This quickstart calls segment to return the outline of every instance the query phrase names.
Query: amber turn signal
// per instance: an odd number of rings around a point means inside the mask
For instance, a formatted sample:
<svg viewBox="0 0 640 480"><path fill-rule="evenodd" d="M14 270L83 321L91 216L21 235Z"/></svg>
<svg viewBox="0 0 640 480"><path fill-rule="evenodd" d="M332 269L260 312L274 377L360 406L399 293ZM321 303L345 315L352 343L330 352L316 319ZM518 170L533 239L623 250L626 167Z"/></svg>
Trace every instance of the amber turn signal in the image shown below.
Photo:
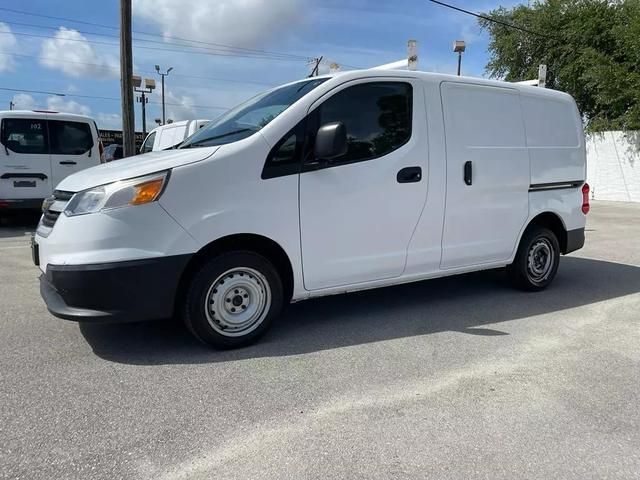
<svg viewBox="0 0 640 480"><path fill-rule="evenodd" d="M146 182L134 186L135 194L129 203L132 205L140 205L154 201L159 195L162 189L164 182L163 177Z"/></svg>

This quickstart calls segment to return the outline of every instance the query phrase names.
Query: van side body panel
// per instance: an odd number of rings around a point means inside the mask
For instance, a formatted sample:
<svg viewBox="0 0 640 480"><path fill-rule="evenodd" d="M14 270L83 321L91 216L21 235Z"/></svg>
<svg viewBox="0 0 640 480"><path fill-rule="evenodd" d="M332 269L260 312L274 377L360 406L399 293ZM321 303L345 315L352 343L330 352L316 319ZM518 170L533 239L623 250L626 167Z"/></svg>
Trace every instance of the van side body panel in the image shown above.
<svg viewBox="0 0 640 480"><path fill-rule="evenodd" d="M584 181L586 177L586 158L585 143L580 116L574 101L569 95L546 91L542 89L534 95L530 92L521 92L520 96L527 137L527 144L531 160L531 185L543 185L551 183L578 181Z"/></svg>
<svg viewBox="0 0 640 480"><path fill-rule="evenodd" d="M269 238L281 246L289 258L294 274L294 296L299 295L303 288L299 236L298 195L298 175L289 175L266 180L261 179L261 170L270 147L261 134L257 134L239 142L223 146L211 157L197 164L190 164L173 169L170 181L171 186L160 199L160 204L189 234L194 242L194 253L220 238L236 234L254 234ZM214 181L220 178L234 179L226 182Z"/></svg>

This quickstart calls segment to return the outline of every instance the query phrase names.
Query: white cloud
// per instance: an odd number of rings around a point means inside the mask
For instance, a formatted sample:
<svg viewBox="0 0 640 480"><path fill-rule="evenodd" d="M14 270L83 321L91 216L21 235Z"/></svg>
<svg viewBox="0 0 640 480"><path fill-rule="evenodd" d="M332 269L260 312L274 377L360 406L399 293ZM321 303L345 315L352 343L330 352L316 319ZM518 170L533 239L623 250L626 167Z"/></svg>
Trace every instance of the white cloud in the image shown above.
<svg viewBox="0 0 640 480"><path fill-rule="evenodd" d="M4 23L0 22L0 72L14 71L15 61L12 54L16 52L17 41L15 35L12 34L9 26Z"/></svg>
<svg viewBox="0 0 640 480"><path fill-rule="evenodd" d="M161 27L163 35L247 47L259 47L262 41L275 37L289 30L299 17L301 12L305 11L304 5L307 0L219 0L215 1L189 0L134 0L133 14Z"/></svg>
<svg viewBox="0 0 640 480"><path fill-rule="evenodd" d="M95 119L97 123L99 129L107 129L118 130L122 129L122 118L120 114L114 113L98 113Z"/></svg>
<svg viewBox="0 0 640 480"><path fill-rule="evenodd" d="M87 40L87 38L75 30L60 27L54 38L43 41L42 46L40 63L46 67L59 70L72 77L82 77L87 76L101 78L107 77L114 78L119 78L119 62L115 56L98 52Z"/></svg>
<svg viewBox="0 0 640 480"><path fill-rule="evenodd" d="M14 104L14 108L18 110L32 110L36 108L36 102L33 96L23 93L18 94L14 95L12 100Z"/></svg>
<svg viewBox="0 0 640 480"><path fill-rule="evenodd" d="M56 96L51 96L47 98L47 109L59 112L79 114L82 115L91 115L91 109L87 105L81 104L73 100L66 100L62 97Z"/></svg>
<svg viewBox="0 0 640 480"><path fill-rule="evenodd" d="M91 111L90 107L72 100L66 100L62 97L56 96L48 96L43 104L38 102L33 96L25 93L20 93L13 96L13 102L16 109L24 110L43 109L60 112L84 115L90 115Z"/></svg>
<svg viewBox="0 0 640 480"><path fill-rule="evenodd" d="M193 97L186 95L178 95L169 90L165 91L166 113L166 118L175 121L194 119L198 117L196 109L194 107L195 103Z"/></svg>

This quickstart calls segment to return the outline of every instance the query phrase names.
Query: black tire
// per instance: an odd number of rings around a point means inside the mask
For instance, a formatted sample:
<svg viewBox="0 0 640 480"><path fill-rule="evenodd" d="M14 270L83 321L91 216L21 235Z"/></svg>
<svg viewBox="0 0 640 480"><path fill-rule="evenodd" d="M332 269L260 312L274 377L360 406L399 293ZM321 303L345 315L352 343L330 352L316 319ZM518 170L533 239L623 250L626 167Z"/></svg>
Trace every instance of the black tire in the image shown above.
<svg viewBox="0 0 640 480"><path fill-rule="evenodd" d="M514 286L520 289L528 291L539 291L545 289L554 279L559 265L560 251L558 239L552 231L544 227L532 226L526 230L520 242L516 256L512 264L507 267L507 273ZM551 256L547 265L548 254L545 252L550 252Z"/></svg>
<svg viewBox="0 0 640 480"><path fill-rule="evenodd" d="M233 251L209 258L193 276L187 290L182 311L182 317L186 326L198 340L210 346L220 349L238 348L253 343L266 332L275 318L280 314L283 304L283 285L278 271L268 259L254 252L248 251ZM230 318L235 321L234 315L250 314L254 308L261 314L255 316L260 319L245 328L246 334L241 329L234 331L235 327L225 320ZM265 297L265 306L260 309L261 302L257 300L254 306L250 302L255 298ZM247 299L248 305L236 304L244 295ZM225 281L231 283L232 287L222 287ZM236 308L239 312L233 314L228 310ZM233 287L233 282L246 282L237 284ZM247 309L243 312L240 307Z"/></svg>

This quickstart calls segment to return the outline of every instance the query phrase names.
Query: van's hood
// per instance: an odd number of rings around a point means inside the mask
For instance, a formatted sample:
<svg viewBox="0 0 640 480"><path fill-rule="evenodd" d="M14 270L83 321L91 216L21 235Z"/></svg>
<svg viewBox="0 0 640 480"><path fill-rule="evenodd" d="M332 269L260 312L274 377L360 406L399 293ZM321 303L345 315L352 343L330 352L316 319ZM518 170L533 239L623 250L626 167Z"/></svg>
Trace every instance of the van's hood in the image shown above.
<svg viewBox="0 0 640 480"><path fill-rule="evenodd" d="M204 147L189 149L182 149L150 152L148 153L114 161L83 170L67 177L59 183L56 189L65 191L76 192L117 181L136 177L204 160L212 155L218 150L219 146L213 147Z"/></svg>

